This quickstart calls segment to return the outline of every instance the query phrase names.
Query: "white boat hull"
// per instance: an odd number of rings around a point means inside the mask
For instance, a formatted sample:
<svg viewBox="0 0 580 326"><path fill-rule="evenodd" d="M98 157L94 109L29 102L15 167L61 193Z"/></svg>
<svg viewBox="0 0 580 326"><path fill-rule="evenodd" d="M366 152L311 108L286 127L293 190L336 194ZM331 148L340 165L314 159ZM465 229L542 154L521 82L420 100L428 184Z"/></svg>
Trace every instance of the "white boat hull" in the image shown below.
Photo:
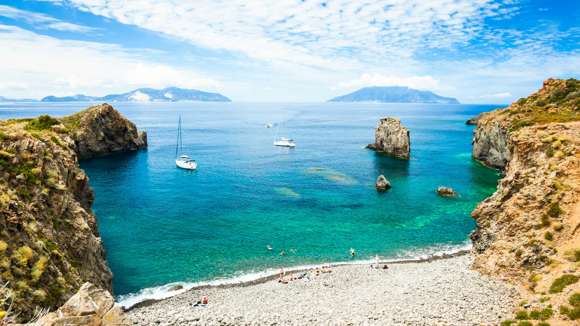
<svg viewBox="0 0 580 326"><path fill-rule="evenodd" d="M283 147L294 148L296 146L295 143L284 141L275 141L274 144L274 146Z"/></svg>
<svg viewBox="0 0 580 326"><path fill-rule="evenodd" d="M197 163L194 161L184 160L180 159L176 159L176 166L183 169L192 170L196 170L197 168Z"/></svg>

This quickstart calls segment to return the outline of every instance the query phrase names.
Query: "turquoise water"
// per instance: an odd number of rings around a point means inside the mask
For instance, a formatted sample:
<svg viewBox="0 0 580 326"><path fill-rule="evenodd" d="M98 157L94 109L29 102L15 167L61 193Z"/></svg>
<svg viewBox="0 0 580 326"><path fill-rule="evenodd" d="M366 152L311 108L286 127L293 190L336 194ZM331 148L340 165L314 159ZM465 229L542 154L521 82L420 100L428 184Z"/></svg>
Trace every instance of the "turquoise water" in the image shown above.
<svg viewBox="0 0 580 326"><path fill-rule="evenodd" d="M495 190L498 173L473 162L470 156L472 127L463 124L466 119L495 107L482 105L326 104L211 104L197 103L125 104L114 105L149 135L149 147L147 151L81 162L96 193L94 208L110 265L114 273L114 289L117 296L177 281L192 282L223 278L276 267L349 260L348 250L352 247L357 250L357 259L367 259L376 255L388 258L411 256L415 253L464 245L475 225L469 214L476 204ZM399 117L411 131L412 159L408 162L379 155L362 147L373 140L375 127L379 118L387 115ZM86 104L65 104L3 105L0 109L0 119L42 114L64 115L79 110ZM183 121L184 150L199 162L199 171L193 172L177 169L174 162L177 120L180 113ZM279 135L293 137L297 143L296 149L275 148L272 144L277 128L268 129L263 126L268 122L280 124ZM379 174L384 174L394 186L388 193L378 194L374 188L374 181ZM461 194L458 199L439 198L434 190L440 185L451 186ZM265 249L268 244L274 248L271 252Z"/></svg>

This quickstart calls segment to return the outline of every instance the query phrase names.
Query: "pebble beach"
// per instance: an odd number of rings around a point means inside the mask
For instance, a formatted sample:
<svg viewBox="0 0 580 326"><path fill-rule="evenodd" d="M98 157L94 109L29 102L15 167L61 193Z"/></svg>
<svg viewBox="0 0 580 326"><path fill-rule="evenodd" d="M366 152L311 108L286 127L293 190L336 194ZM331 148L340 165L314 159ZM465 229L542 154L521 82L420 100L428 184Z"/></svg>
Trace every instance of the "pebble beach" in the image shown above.
<svg viewBox="0 0 580 326"><path fill-rule="evenodd" d="M470 255L461 255L455 257L422 262L389 263L386 270L383 263L376 267L368 264L337 266L323 269L303 271L285 275L282 283L277 279L268 279L247 284L198 288L161 301L147 303L129 310L128 317L134 325L483 325L493 325L506 318L512 311L518 300L518 292L514 287L485 277L469 269L472 259ZM208 299L208 305L193 305L205 295Z"/></svg>

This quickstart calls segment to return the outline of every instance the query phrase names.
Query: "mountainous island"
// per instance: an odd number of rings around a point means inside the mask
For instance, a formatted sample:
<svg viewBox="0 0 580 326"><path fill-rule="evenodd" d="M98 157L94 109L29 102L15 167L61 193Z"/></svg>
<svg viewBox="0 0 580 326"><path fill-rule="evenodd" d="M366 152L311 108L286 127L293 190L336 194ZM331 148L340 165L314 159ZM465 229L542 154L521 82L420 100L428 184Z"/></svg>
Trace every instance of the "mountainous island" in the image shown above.
<svg viewBox="0 0 580 326"><path fill-rule="evenodd" d="M168 87L163 89L143 88L136 89L125 93L117 94L111 94L101 97L84 95L80 94L60 97L56 96L46 96L39 101L44 102L168 102L191 101L216 102L232 102L229 98L221 94L208 92L192 89L186 89L175 87ZM34 102L37 100L27 99L9 99L4 97L0 97L0 102Z"/></svg>
<svg viewBox="0 0 580 326"><path fill-rule="evenodd" d="M454 98L440 96L430 91L417 90L412 88L396 86L390 87L384 87L374 86L372 87L365 87L351 93L333 98L328 102L366 102L389 103L419 103L442 104L459 104L458 100Z"/></svg>
<svg viewBox="0 0 580 326"><path fill-rule="evenodd" d="M190 101L226 102L232 102L229 98L218 93L214 93L191 89L186 89L174 87L168 87L163 89L141 88L128 92L120 94L112 94L101 97L97 97L84 95L78 95L62 97L50 96L45 97L40 101L45 102L76 102L80 101L125 102L167 102Z"/></svg>

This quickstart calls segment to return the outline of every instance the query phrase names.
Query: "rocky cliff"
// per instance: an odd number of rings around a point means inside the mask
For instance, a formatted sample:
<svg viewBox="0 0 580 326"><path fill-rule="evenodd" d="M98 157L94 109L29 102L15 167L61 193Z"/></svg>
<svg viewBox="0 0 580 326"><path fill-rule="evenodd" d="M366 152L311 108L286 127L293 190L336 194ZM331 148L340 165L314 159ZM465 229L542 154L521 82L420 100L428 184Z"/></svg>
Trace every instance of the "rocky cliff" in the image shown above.
<svg viewBox="0 0 580 326"><path fill-rule="evenodd" d="M98 232L95 217L91 209L94 196L85 173L78 166L79 157L85 158L115 152L137 149L146 145L145 135L137 132L135 126L107 104L103 104L61 119L44 116L34 119L17 119L0 122L0 281L9 285L0 294L11 293L10 298L0 308L0 314L12 304L12 314L17 315L19 320L28 320L40 308L55 308L61 305L78 290L84 282L90 282L103 289L111 290L112 274L106 263L104 251Z"/></svg>
<svg viewBox="0 0 580 326"><path fill-rule="evenodd" d="M499 182L497 191L477 206L471 215L476 219L477 227L471 236L474 244L475 261L473 266L484 273L523 285L528 289L529 302L518 313L521 319L538 319L532 317L541 313L542 319L565 320L579 318L577 302L573 300L574 293L580 291L578 267L580 254L580 82L573 80L550 80L546 81L541 89L527 98L521 99L507 108L485 114L479 121L474 134L473 156L488 165L504 169L505 176Z"/></svg>
<svg viewBox="0 0 580 326"><path fill-rule="evenodd" d="M86 159L94 157L107 155L120 152L134 151L147 146L147 134L143 131L139 132L134 124L125 118L111 106L107 103L95 106L88 109L62 119L66 126L71 130L70 135L74 140L76 145L76 151L80 159Z"/></svg>
<svg viewBox="0 0 580 326"><path fill-rule="evenodd" d="M399 119L387 117L379 121L375 134L375 143L366 147L386 154L392 156L404 159L409 159L410 155L410 133L408 129L402 126Z"/></svg>

